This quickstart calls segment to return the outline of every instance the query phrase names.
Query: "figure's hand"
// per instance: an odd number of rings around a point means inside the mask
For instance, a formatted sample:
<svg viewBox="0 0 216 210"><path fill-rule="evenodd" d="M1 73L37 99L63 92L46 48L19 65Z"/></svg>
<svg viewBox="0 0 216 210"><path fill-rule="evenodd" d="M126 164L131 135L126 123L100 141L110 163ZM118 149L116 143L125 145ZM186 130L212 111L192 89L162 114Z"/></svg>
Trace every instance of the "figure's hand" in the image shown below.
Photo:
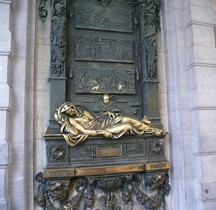
<svg viewBox="0 0 216 210"><path fill-rule="evenodd" d="M108 131L104 130L103 133L104 137L109 138L113 137L112 136L112 133Z"/></svg>
<svg viewBox="0 0 216 210"><path fill-rule="evenodd" d="M107 111L107 115L108 115L110 119L114 119L115 116L113 115L115 114L109 111Z"/></svg>

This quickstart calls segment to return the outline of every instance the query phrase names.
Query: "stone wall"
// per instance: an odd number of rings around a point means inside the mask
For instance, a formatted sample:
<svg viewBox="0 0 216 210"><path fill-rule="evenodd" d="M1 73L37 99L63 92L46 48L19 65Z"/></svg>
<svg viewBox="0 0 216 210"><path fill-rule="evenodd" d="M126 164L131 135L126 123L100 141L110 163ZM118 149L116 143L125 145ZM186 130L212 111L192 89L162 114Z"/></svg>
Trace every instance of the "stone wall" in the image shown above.
<svg viewBox="0 0 216 210"><path fill-rule="evenodd" d="M188 42L187 42L189 58L187 62L187 68L190 73L190 106L192 117L192 142L194 162L194 188L195 192L194 196L196 200L197 209L212 210L216 208L216 163L216 143L215 145L216 138L215 134L216 130L216 54L215 32L216 18L216 0L200 1L197 2L193 0L190 7L190 18L187 24Z"/></svg>
<svg viewBox="0 0 216 210"><path fill-rule="evenodd" d="M11 56L11 32L10 28L11 12L11 1L0 1L0 23L1 27L0 36L0 118L1 122L0 131L0 146L1 150L0 155L0 209L8 209L8 189L7 191L8 183L8 175L9 153L9 137L8 133L9 121L9 117L11 109L10 99L11 95L11 85L9 76L10 72Z"/></svg>
<svg viewBox="0 0 216 210"><path fill-rule="evenodd" d="M18 0L20 1L0 0L0 24L1 28L0 35L0 114L1 118L0 135L0 181L0 210L13 209L33 209L33 119L34 69L34 58L35 26L35 8L34 1Z"/></svg>
<svg viewBox="0 0 216 210"><path fill-rule="evenodd" d="M172 192L167 201L166 208L176 210L216 210L216 146L215 142L216 120L216 49L215 36L216 14L216 0L164 0L161 13L162 23L162 30L159 36L158 59L160 83L161 115L163 125L169 132L169 136L166 141L167 158L171 161L172 167L170 172ZM42 170L45 165L43 133L48 123L49 113L47 109L49 101L49 85L48 81L49 71L50 45L49 36L50 16L43 22L38 18L37 9L40 1L34 1L18 0L14 1L8 0L0 0L0 117L1 121L0 132L0 210L15 209L41 209L34 205L33 198L37 185L33 185L34 177L36 173Z"/></svg>
<svg viewBox="0 0 216 210"><path fill-rule="evenodd" d="M216 21L215 0L188 0L182 1L175 0L164 2L164 17L163 15L165 34L165 48L167 84L168 112L169 126L170 136L169 134L171 162L173 166L171 171L172 193L172 209L181 210L201 209L212 210L216 209L215 185L216 181L215 164L215 134L216 128L215 124L216 116L216 72L215 65L216 63L215 54L216 56L214 27Z"/></svg>

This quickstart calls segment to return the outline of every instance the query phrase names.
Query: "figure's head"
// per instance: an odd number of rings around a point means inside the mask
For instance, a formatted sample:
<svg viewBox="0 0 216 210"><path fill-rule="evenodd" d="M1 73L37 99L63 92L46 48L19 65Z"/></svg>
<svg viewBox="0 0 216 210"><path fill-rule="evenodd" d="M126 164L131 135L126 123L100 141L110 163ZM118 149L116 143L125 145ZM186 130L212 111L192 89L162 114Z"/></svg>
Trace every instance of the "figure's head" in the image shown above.
<svg viewBox="0 0 216 210"><path fill-rule="evenodd" d="M55 4L54 8L55 10L55 14L59 17L63 15L65 10L65 8L63 4L58 2L59 3Z"/></svg>
<svg viewBox="0 0 216 210"><path fill-rule="evenodd" d="M108 94L104 94L103 96L103 100L104 104L108 105L110 102L110 96Z"/></svg>
<svg viewBox="0 0 216 210"><path fill-rule="evenodd" d="M58 109L60 109L60 113L64 113L71 116L76 116L78 113L78 109L74 106L76 105L74 105L70 102L66 102Z"/></svg>
<svg viewBox="0 0 216 210"><path fill-rule="evenodd" d="M35 178L37 181L38 182L43 182L44 178L43 180L43 174L44 173L40 172L35 176Z"/></svg>

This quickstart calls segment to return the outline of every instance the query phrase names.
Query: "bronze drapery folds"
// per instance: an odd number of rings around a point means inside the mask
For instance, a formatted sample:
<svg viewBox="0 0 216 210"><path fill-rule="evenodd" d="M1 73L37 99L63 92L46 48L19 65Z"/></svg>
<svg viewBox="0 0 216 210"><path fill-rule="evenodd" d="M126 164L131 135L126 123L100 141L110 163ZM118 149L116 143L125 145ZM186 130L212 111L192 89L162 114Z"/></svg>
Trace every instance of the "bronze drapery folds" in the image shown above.
<svg viewBox="0 0 216 210"><path fill-rule="evenodd" d="M109 111L104 112L102 115L96 117L92 114L86 109L81 107L81 108L76 107L72 102L65 102L58 108L54 114L55 120L59 123L61 127L61 131L65 140L70 146L74 146L84 141L89 137L98 136L102 136L106 138L118 139L124 135L136 135L151 134L151 135L164 137L166 135L166 131L164 129L158 128L151 124L147 117L140 120L132 117L123 116L118 113L113 113Z"/></svg>

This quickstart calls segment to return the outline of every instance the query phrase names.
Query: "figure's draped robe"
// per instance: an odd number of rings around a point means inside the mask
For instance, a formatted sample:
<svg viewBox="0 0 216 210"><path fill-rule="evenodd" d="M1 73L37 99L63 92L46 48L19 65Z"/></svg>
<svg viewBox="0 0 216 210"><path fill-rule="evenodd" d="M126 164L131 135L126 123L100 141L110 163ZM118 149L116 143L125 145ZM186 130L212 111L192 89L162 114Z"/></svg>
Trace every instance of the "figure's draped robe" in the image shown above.
<svg viewBox="0 0 216 210"><path fill-rule="evenodd" d="M70 117L66 119L65 120L61 127L61 131L63 134L64 138L69 145L74 146L83 141L90 136L97 136L95 135L87 134L89 131L89 133L95 131L105 130L112 133L111 139L117 139L124 135L125 134L138 134L140 135L146 132L147 133L152 133L155 131L155 127L145 124L145 122L141 120L141 121L138 120L134 118L130 118L122 116L119 115L108 111L101 115L102 116L95 117L89 112L87 110L83 110L79 112L83 114L82 115L78 117L70 118ZM76 124L78 124L82 126L87 131L86 133L79 130L76 126Z"/></svg>

